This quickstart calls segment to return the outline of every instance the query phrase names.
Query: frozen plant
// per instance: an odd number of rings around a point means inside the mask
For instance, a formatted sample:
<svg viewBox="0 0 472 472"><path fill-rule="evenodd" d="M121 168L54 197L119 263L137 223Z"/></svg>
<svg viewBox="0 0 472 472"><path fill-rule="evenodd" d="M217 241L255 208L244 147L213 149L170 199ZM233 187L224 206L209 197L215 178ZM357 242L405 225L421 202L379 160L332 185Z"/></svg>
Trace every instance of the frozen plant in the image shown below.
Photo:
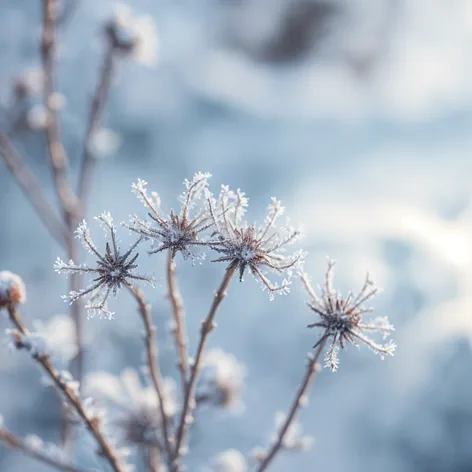
<svg viewBox="0 0 472 472"><path fill-rule="evenodd" d="M238 408L241 404L240 395L244 383L245 369L243 365L232 355L227 353L221 349L214 348L207 351L202 362L202 371L199 383L197 386L196 399L197 403L207 403L224 408Z"/></svg>
<svg viewBox="0 0 472 472"><path fill-rule="evenodd" d="M332 286L333 269L335 262L330 260L325 275L325 282L318 295L312 287L306 274L300 274L302 282L310 298L308 305L321 319L317 322L309 324L308 328L322 328L322 334L320 340L315 344L314 348L330 338L330 345L325 356L325 365L333 371L337 371L339 364L338 351L348 343L357 346L360 341L366 345L383 359L387 355L393 355L396 347L394 342L390 340L384 344L380 344L371 339L368 335L375 332L381 333L384 340L395 330L386 317L379 317L367 322L363 320L363 315L374 310L363 305L378 292L368 273L360 291L356 296L350 291L345 298Z"/></svg>
<svg viewBox="0 0 472 472"><path fill-rule="evenodd" d="M179 198L181 209L177 214L172 208L166 217L160 209L160 196L155 192L147 194L147 182L140 179L132 185L132 189L147 210L150 220L143 220L135 215L128 228L154 243L150 254L159 253L170 249L173 259L179 251L185 259L203 260L204 255L193 252L194 247L207 245L207 242L199 238L200 234L209 229L213 223L202 201L208 186L208 180L212 174L199 172L194 175L193 179L184 181L185 190Z"/></svg>
<svg viewBox="0 0 472 472"><path fill-rule="evenodd" d="M125 54L129 54L133 57L140 63L149 67L154 65L157 59L158 49L158 43L156 27L152 17L148 15L135 16L128 5L120 3L115 5L113 18L109 23L107 29L111 42L116 49Z"/></svg>
<svg viewBox="0 0 472 472"><path fill-rule="evenodd" d="M290 226L276 226L278 220L286 210L276 198L272 197L264 223L258 227L254 224L250 225L242 221L247 205L247 199L238 190L236 203L232 203L236 196L224 185L218 199L210 198L210 212L214 221L216 237L212 241L211 248L221 255L211 262L229 262L228 269L236 268L239 272L240 281L242 281L247 268L257 280L261 283L263 289L268 291L270 300L274 298L274 293L288 294L292 269L302 256L300 252L286 254L287 247L297 241L301 232ZM267 270L287 276L279 283L272 283L266 275Z"/></svg>
<svg viewBox="0 0 472 472"><path fill-rule="evenodd" d="M25 286L23 280L19 276L8 271L0 271L0 308L24 303L26 298L26 291Z"/></svg>
<svg viewBox="0 0 472 472"><path fill-rule="evenodd" d="M161 449L165 448L162 436L162 420L159 408L159 399L154 388L150 385L143 387L135 369L127 368L117 377L105 371L91 373L87 375L84 388L86 393L103 404L107 409L109 413L110 426L117 432L121 442L125 444L131 444L135 446L157 446ZM171 418L177 413L175 382L171 379L164 379L163 387L164 405L164 410L167 416Z"/></svg>
<svg viewBox="0 0 472 472"><path fill-rule="evenodd" d="M76 232L76 237L82 241L84 247L93 255L97 256L96 266L78 265L71 260L67 263L58 258L54 266L56 272L63 274L84 273L96 276L87 288L77 291L71 291L69 295L62 297L71 303L89 294L90 298L86 308L91 318L97 313L111 319L114 313L108 310L107 304L110 293L116 296L120 288L124 285L130 287L136 281L154 284L153 278L135 273L137 266L136 261L139 255L133 252L142 239L137 239L125 253L121 252L117 239L116 230L110 213L105 212L97 218L111 242L106 242L104 254L100 253L92 240L88 227L85 221L80 224Z"/></svg>

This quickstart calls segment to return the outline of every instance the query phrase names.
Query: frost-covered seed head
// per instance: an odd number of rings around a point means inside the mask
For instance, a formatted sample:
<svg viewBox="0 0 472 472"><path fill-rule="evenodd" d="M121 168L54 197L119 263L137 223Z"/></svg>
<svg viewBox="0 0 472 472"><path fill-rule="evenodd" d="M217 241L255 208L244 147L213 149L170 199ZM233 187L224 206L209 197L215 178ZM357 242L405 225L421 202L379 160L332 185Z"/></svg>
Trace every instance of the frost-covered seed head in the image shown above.
<svg viewBox="0 0 472 472"><path fill-rule="evenodd" d="M143 445L163 447L162 424L158 398L154 389L150 386L143 386L136 371L128 367L117 377L107 372L95 372L88 375L85 382L84 391L107 405L110 418L110 424L115 427L121 440L136 445ZM175 385L174 381L170 379L163 379L164 408L167 415L171 420L177 412Z"/></svg>
<svg viewBox="0 0 472 472"><path fill-rule="evenodd" d="M130 8L127 5L121 4L116 5L113 19L108 24L106 30L108 37L115 49L123 54L131 55L139 62L147 66L152 66L155 64L158 52L158 41L155 23L150 15L144 15L138 16L133 14Z"/></svg>
<svg viewBox="0 0 472 472"><path fill-rule="evenodd" d="M154 254L167 250L172 251L173 258L177 253L181 253L184 259L203 260L205 254L198 254L193 251L197 246L204 246L208 244L201 236L212 227L213 223L204 205L203 197L208 190L208 180L212 174L199 172L194 175L193 180L184 180L185 190L179 198L181 208L178 214L172 208L168 216L163 215L160 206L160 199L158 194L153 192L149 195L147 191L147 182L140 179L132 185L132 190L138 197L148 211L149 220L140 219L135 215L127 227L153 243L153 247L149 253Z"/></svg>
<svg viewBox="0 0 472 472"><path fill-rule="evenodd" d="M0 309L4 307L12 306L24 303L26 299L26 289L23 280L19 276L8 271L0 271Z"/></svg>
<svg viewBox="0 0 472 472"><path fill-rule="evenodd" d="M289 285L293 267L302 260L303 253L297 252L287 255L286 251L287 247L295 242L300 236L300 231L288 226L282 226L276 227L277 220L284 214L285 209L278 200L273 197L271 203L268 207L268 213L263 224L258 228L254 225L249 226L241 221L247 206L247 199L241 191L233 192L224 185L218 199L209 198L210 211L215 225L215 233L211 248L222 255L212 262L229 262L228 268L239 269L240 282L242 281L247 268L255 278L269 294L270 299L274 299L274 293L287 294L290 290ZM281 283L271 283L266 274L266 270L286 275Z"/></svg>
<svg viewBox="0 0 472 472"><path fill-rule="evenodd" d="M325 357L325 366L336 372L339 365L338 350L345 347L346 342L357 346L359 341L363 342L375 353L380 355L382 359L387 355L393 355L396 346L391 340L384 344L379 344L368 337L368 333L380 332L385 340L394 331L394 327L390 324L387 317L378 317L371 321L364 322L363 315L374 310L363 305L379 291L371 280L369 274L367 274L364 284L358 295L349 292L346 297L342 297L340 292L334 289L332 285L332 280L334 261L329 261L324 284L320 289L319 296L312 287L306 273L300 273L300 278L310 298L308 306L321 317L319 321L308 325L309 328L319 328L323 329L321 337L314 347L318 346L330 338L331 343Z"/></svg>
<svg viewBox="0 0 472 472"><path fill-rule="evenodd" d="M87 288L78 292L74 291L62 298L71 303L82 297L90 296L87 306L90 318L97 313L110 319L114 314L108 310L107 303L111 292L115 297L122 285L130 285L137 281L147 282L153 285L152 277L136 274L135 270L138 266L136 262L139 255L133 251L142 240L142 237L135 241L126 252L121 253L117 238L116 231L111 214L106 212L96 218L101 224L109 240L106 244L104 254L100 253L93 242L87 225L85 221L80 224L76 232L77 238L81 240L85 248L98 259L94 266L84 265L77 265L71 260L67 263L58 258L54 266L56 271L63 274L80 273L90 274L95 277Z"/></svg>
<svg viewBox="0 0 472 472"><path fill-rule="evenodd" d="M240 398L244 383L245 371L245 367L232 355L220 349L215 348L207 351L203 360L203 369L197 389L196 396L197 403L207 403L224 408L237 409L241 404Z"/></svg>

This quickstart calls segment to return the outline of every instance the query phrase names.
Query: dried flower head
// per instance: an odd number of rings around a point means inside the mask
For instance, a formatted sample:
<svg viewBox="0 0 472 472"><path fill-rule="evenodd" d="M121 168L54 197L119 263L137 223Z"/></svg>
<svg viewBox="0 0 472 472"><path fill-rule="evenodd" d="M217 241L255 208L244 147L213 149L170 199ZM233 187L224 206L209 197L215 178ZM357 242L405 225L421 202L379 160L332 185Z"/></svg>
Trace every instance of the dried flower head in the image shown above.
<svg viewBox="0 0 472 472"><path fill-rule="evenodd" d="M217 238L212 241L211 248L222 255L212 262L229 262L228 268L238 268L241 282L247 268L268 292L271 301L274 297L274 293L285 294L289 292L291 270L303 255L299 251L289 255L285 254L286 246L294 243L300 237L300 231L288 226L276 227L276 222L284 213L285 209L278 200L273 197L268 207L268 213L263 224L258 228L254 225L249 226L242 221L248 201L238 189L236 195L223 185L218 201L210 197L210 212L214 221ZM288 276L280 283L274 283L269 280L266 274L266 269Z"/></svg>
<svg viewBox="0 0 472 472"><path fill-rule="evenodd" d="M150 221L142 220L135 215L132 219L129 229L152 241L153 247L149 254L157 253L170 249L174 257L179 251L185 259L204 259L204 254L197 254L192 251L194 247L208 244L198 238L200 234L211 227L213 223L205 207L202 203L202 199L208 187L208 180L212 174L199 172L194 175L193 180L184 180L185 190L179 198L181 205L181 210L177 215L172 208L167 217L162 215L160 208L160 199L158 194L153 191L149 197L146 190L147 182L139 180L131 186L133 191L149 211Z"/></svg>
<svg viewBox="0 0 472 472"><path fill-rule="evenodd" d="M8 271L0 271L0 309L7 306L21 304L25 302L26 296L26 291L25 286L23 280L19 276Z"/></svg>
<svg viewBox="0 0 472 472"><path fill-rule="evenodd" d="M56 271L63 274L80 273L93 274L95 277L87 288L77 292L73 291L67 296L62 297L71 303L82 297L90 295L90 299L86 307L91 318L96 314L112 319L113 313L108 310L107 304L110 293L116 296L119 289L124 285L130 285L136 281L143 281L154 285L152 277L136 274L135 270L137 266L136 261L139 254L134 252L137 245L141 242L142 237L135 241L125 253L121 254L116 235L116 231L111 214L106 212L96 218L104 229L107 236L111 241L106 243L104 254L100 254L92 240L88 227L85 221L81 223L76 231L76 237L81 240L84 246L89 252L97 257L96 265L92 267L87 265L77 265L71 260L67 263L58 258L54 266Z"/></svg>
<svg viewBox="0 0 472 472"><path fill-rule="evenodd" d="M108 408L110 419L110 425L115 427L121 440L129 444L155 446L163 447L162 424L158 398L155 391L151 386L143 387L137 372L133 369L127 367L118 378L107 372L97 372L89 374L86 379L84 388L85 392L100 401L105 403ZM165 412L170 419L177 413L175 385L173 379L164 379L163 387Z"/></svg>
<svg viewBox="0 0 472 472"><path fill-rule="evenodd" d="M236 408L241 405L240 397L244 382L245 372L244 366L232 355L220 349L215 348L207 351L203 360L203 369L198 386L197 385L196 399L198 403L209 403L213 405L225 408Z"/></svg>
<svg viewBox="0 0 472 472"><path fill-rule="evenodd" d="M114 16L107 26L107 34L116 50L126 54L130 54L139 62L147 66L152 66L155 64L158 51L158 42L156 28L153 18L149 15L135 16L127 5L121 4L115 6Z"/></svg>
<svg viewBox="0 0 472 472"><path fill-rule="evenodd" d="M325 357L326 366L333 371L337 370L339 364L338 353L339 349L345 347L346 342L357 346L359 341L363 342L375 353L380 355L382 359L387 355L393 355L396 347L392 340L384 344L377 343L368 337L367 333L381 332L384 340L394 331L394 327L389 323L387 317L378 317L369 322L364 322L362 318L364 313L372 312L373 308L365 307L364 303L373 297L378 291L371 280L368 274L361 290L357 296L350 292L344 299L339 291L334 289L332 285L332 277L334 261L328 261L328 268L326 272L324 285L320 290L320 295L316 294L311 285L306 274L300 274L302 282L308 292L310 299L307 305L321 317L320 321L308 325L309 328L319 327L324 330L320 339L314 347L318 346L331 337L331 343Z"/></svg>

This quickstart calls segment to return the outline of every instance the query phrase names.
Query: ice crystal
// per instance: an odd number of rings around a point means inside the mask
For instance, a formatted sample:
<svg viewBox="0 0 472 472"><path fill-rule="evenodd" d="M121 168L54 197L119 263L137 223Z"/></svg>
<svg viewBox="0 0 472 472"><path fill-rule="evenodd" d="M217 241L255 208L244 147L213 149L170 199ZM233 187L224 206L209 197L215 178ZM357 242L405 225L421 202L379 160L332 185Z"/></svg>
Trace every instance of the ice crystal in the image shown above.
<svg viewBox="0 0 472 472"><path fill-rule="evenodd" d="M153 66L156 61L158 50L158 41L155 23L150 15L144 15L138 16L133 14L130 8L126 5L120 3L115 6L114 17L110 22L107 29L108 33L115 48L119 51L132 55L139 62L147 66Z"/></svg>
<svg viewBox="0 0 472 472"><path fill-rule="evenodd" d="M24 303L26 298L26 290L23 281L19 276L8 271L0 271L0 309L9 305L14 305Z"/></svg>
<svg viewBox="0 0 472 472"><path fill-rule="evenodd" d="M211 245L212 249L222 255L212 262L229 262L228 268L238 268L241 282L247 267L258 282L262 283L262 288L268 291L270 299L274 298L274 293L285 294L289 292L290 279L293 267L302 258L302 253L295 252L289 255L285 253L287 246L292 244L300 237L300 231L288 226L276 227L276 222L284 213L285 209L277 199L273 197L268 207L268 213L263 224L258 228L254 225L248 225L242 221L247 205L247 198L238 190L237 195L230 192L227 187L223 186L218 200L210 198L210 212L214 221L216 236ZM286 276L281 283L274 283L269 280L266 274L266 269Z"/></svg>
<svg viewBox="0 0 472 472"><path fill-rule="evenodd" d="M193 252L194 247L206 245L206 241L200 240L199 236L213 225L212 221L202 201L208 186L208 180L212 174L199 172L194 175L193 180L184 180L185 190L179 199L181 204L180 212L176 214L172 208L168 216L163 216L160 207L160 197L155 191L148 195L147 190L147 182L140 179L131 186L133 191L148 210L149 220L142 220L135 215L132 219L129 229L152 241L153 247L149 254L154 254L167 250L171 250L174 257L179 251L185 259L203 260L204 255Z"/></svg>
<svg viewBox="0 0 472 472"><path fill-rule="evenodd" d="M207 351L203 360L203 369L197 389L196 396L197 402L201 403L205 402L226 408L233 408L240 405L240 394L243 386L245 374L245 367L233 356L220 349L215 348Z"/></svg>
<svg viewBox="0 0 472 472"><path fill-rule="evenodd" d="M310 299L307 305L320 316L320 321L308 325L309 328L319 328L323 330L321 338L314 347L330 338L331 343L325 356L325 366L334 371L338 370L339 362L338 353L340 349L345 347L346 342L357 346L359 341L365 344L375 353L380 355L382 359L387 355L393 355L396 346L391 340L382 345L369 338L368 333L380 332L385 340L394 331L394 327L390 324L387 317L379 317L367 322L363 321L363 315L374 310L363 305L379 291L371 280L369 274L367 274L364 284L357 296L350 292L343 298L340 292L333 288L332 280L334 261L329 261L327 270L325 274L325 282L318 295L312 287L306 274L300 274L302 282L308 292Z"/></svg>
<svg viewBox="0 0 472 472"><path fill-rule="evenodd" d="M135 445L152 445L163 446L163 438L161 428L162 424L159 406L159 400L154 388L150 386L143 387L135 370L128 368L123 371L118 378L107 372L97 372L89 374L86 379L84 388L85 392L104 402L109 406L110 424L118 430L121 438L125 441ZM170 379L164 379L164 396L165 400L164 407L166 413L170 419L177 413L177 406L175 400L175 382Z"/></svg>
<svg viewBox="0 0 472 472"><path fill-rule="evenodd" d="M111 292L115 297L122 285L130 285L136 281L142 281L153 284L152 277L136 274L135 270L137 266L136 261L139 255L133 251L142 240L142 236L134 242L126 252L121 253L116 236L116 230L110 213L104 213L96 218L101 224L112 243L106 242L104 254L100 254L92 239L87 225L85 221L80 224L76 232L77 238L81 240L87 250L98 258L95 266L77 265L71 260L67 263L58 258L54 266L56 271L63 274L80 273L93 274L95 277L87 288L77 292L73 291L67 296L62 297L71 303L82 297L90 295L90 299L86 307L91 318L96 314L112 319L113 313L108 309L107 302Z"/></svg>

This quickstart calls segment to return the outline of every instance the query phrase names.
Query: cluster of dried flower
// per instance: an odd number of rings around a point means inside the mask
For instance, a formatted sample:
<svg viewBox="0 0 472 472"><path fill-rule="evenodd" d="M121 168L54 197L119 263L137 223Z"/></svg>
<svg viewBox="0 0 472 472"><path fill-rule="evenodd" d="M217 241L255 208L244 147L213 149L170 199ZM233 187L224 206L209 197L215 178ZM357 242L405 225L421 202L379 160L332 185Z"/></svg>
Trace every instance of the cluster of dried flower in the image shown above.
<svg viewBox="0 0 472 472"><path fill-rule="evenodd" d="M325 366L335 372L339 365L338 352L348 344L364 343L379 356L394 355L394 342L377 343L368 335L379 332L385 340L394 330L385 316L366 321L362 317L373 310L364 304L378 292L368 275L358 295L349 292L345 297L332 286L333 262L329 261L323 285L315 292L303 268L306 252L290 248L300 239L300 230L280 221L286 210L276 198L272 198L262 225L248 224L245 219L249 201L242 190L234 191L223 185L216 196L210 190L210 174L199 172L184 182L184 191L179 197L179 210L162 211L160 196L155 192L148 193L146 180L139 180L132 184L132 190L144 206L146 216L133 215L130 221L120 224L134 236L134 242L126 249L121 249L117 228L110 213L106 212L95 218L105 231L105 243L94 244L87 222L83 219L97 149L93 140L104 130L98 125L106 102L115 60L130 55L146 65L153 65L158 48L154 24L149 16L135 17L123 4L117 8L114 17L104 26L107 49L99 82L93 99L84 143L78 190L74 192L67 176L67 156L61 143L57 115L66 100L53 88L54 56L57 46L54 32L60 23L54 0L43 0L42 69L16 80L7 129L0 131L0 154L52 235L67 251L67 262L58 257L53 267L58 273L71 276L70 291L63 298L72 305L72 317L57 316L29 331L24 324L18 308L26 299L25 285L20 277L8 271L0 271L0 308L5 310L12 325L6 332L12 348L26 352L43 372L43 384L55 387L64 403L65 433L78 424L84 425L97 442L97 456L105 460L114 472L133 471L130 448L143 452L149 472L178 472L184 470L184 458L189 453L187 436L194 420L194 411L204 406L236 410L240 409L246 369L234 356L220 349L205 350L209 336L215 327L215 318L235 275L242 283L248 271L273 300L276 294L287 295L296 277L308 291L308 305L318 318L307 327L320 329L319 336L308 359L306 372L287 414L277 413L275 432L265 447L256 447L248 457L234 449L225 450L208 462L207 470L215 472L246 472L252 463L258 472L264 471L280 451L300 451L310 447L311 437L304 436L296 415L307 400L308 389L319 369L318 362L326 347ZM108 305L111 295L116 296L123 287L133 298L145 330L144 345L146 363L141 377L133 368L126 368L118 377L106 372L92 372L83 377L83 344L80 299L87 298L86 309L90 318L96 315L110 319L114 316ZM183 303L178 290L175 266L178 255L191 263L195 272L206 259L206 250L216 254L210 261L226 263L222 281L211 301L211 306L201 326L196 354L192 359L188 353ZM138 283L154 286L154 276L137 272L140 261L139 249L146 244L149 257L167 253L167 283L172 314L172 327L181 382L180 388L173 379L162 377L152 312ZM50 205L41 186L16 149L12 139L20 129L44 131L48 139L48 152L62 219ZM72 464L62 446L51 445L32 435L22 439L10 432L0 420L0 441L7 445L59 470L75 472L84 470ZM94 262L80 263L76 239L93 256ZM80 275L90 277L89 285L82 288ZM57 367L66 362L67 368Z"/></svg>

